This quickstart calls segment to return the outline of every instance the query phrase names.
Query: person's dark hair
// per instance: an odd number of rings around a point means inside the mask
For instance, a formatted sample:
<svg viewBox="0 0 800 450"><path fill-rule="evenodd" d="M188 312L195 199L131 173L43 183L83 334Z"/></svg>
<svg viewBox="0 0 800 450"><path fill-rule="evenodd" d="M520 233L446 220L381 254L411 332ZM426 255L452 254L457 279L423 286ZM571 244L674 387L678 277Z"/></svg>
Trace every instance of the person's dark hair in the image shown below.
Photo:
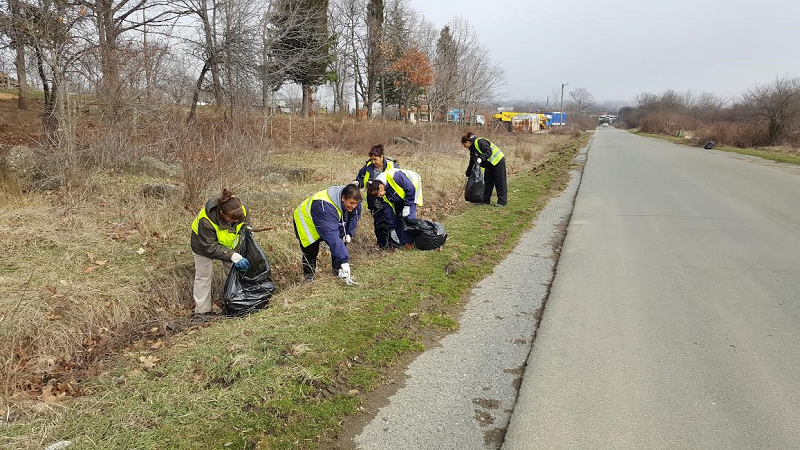
<svg viewBox="0 0 800 450"><path fill-rule="evenodd" d="M477 137L471 132L467 132L461 139L461 143L463 144L467 142L472 142Z"/></svg>
<svg viewBox="0 0 800 450"><path fill-rule="evenodd" d="M231 191L226 188L223 188L221 197L218 200L217 206L220 211L225 214L225 216L231 219L236 223L242 221L245 217L241 202L238 198L234 197Z"/></svg>
<svg viewBox="0 0 800 450"><path fill-rule="evenodd" d="M368 196L373 197L377 197L378 195L379 190L381 186L385 186L383 182L378 180L369 180L367 187L367 192Z"/></svg>
<svg viewBox="0 0 800 450"><path fill-rule="evenodd" d="M381 144L377 144L371 148L368 154L370 157L375 156L383 156L384 154L384 146Z"/></svg>
<svg viewBox="0 0 800 450"><path fill-rule="evenodd" d="M363 198L360 189L356 186L352 184L347 184L344 188L342 192L342 196L347 199L354 199L360 202Z"/></svg>

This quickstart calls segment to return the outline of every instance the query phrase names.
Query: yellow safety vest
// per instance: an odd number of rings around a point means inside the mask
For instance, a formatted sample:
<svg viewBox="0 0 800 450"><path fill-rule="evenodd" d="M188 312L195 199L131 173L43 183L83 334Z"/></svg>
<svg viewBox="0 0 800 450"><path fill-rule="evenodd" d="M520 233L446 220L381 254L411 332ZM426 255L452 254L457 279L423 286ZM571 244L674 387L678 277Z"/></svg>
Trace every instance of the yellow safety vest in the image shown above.
<svg viewBox="0 0 800 450"><path fill-rule="evenodd" d="M386 163L386 167L385 171L387 171L390 169L394 168L394 164L393 161L387 158L384 158ZM367 187L369 179L370 177L370 173L368 169L365 173L365 176L363 181L363 185ZM371 164L371 161L366 164L367 165Z"/></svg>
<svg viewBox="0 0 800 450"><path fill-rule="evenodd" d="M311 207L314 200L321 200L330 203L337 210L340 222L342 220L343 214L340 208L331 198L327 189L317 193L313 196L306 199L294 210L294 222L303 247L306 247L317 241L320 237L312 218L311 213Z"/></svg>
<svg viewBox="0 0 800 450"><path fill-rule="evenodd" d="M476 138L474 141L474 146L480 155L482 155L481 149L478 144L478 140L482 139L487 141L490 145L492 153L488 160L492 165L496 165L504 156L503 152L494 144L486 138Z"/></svg>
<svg viewBox="0 0 800 450"><path fill-rule="evenodd" d="M238 245L241 229L244 224L244 220L236 226L236 231L234 233L222 228L208 217L205 206L199 213L192 224L192 229L194 233L199 235L199 223L202 218L206 218L216 231L217 239L220 245L233 250ZM246 208L242 204L242 210L246 219L247 212Z"/></svg>
<svg viewBox="0 0 800 450"><path fill-rule="evenodd" d="M421 189L421 178L416 172L405 169L390 169L383 172L385 173L387 183L391 186L401 199L405 199L405 191L398 185L393 176L397 172L402 172L410 179L416 191L415 202L418 206L423 206L423 201ZM391 205L391 203L384 195L384 200Z"/></svg>

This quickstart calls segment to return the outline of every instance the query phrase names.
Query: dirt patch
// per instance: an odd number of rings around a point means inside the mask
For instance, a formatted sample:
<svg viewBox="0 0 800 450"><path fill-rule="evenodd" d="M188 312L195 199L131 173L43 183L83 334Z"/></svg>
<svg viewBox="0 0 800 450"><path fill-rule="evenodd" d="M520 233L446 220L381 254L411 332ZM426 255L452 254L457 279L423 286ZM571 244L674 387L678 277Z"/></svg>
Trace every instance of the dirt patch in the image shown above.
<svg viewBox="0 0 800 450"><path fill-rule="evenodd" d="M493 399L477 398L473 399L473 403L485 409L498 409L500 405L500 401Z"/></svg>
<svg viewBox="0 0 800 450"><path fill-rule="evenodd" d="M18 96L13 94L8 93L4 93L0 92L0 100L18 99Z"/></svg>
<svg viewBox="0 0 800 450"><path fill-rule="evenodd" d="M484 411L476 409L475 412L475 418L482 427L486 427L494 424L495 418L490 414Z"/></svg>
<svg viewBox="0 0 800 450"><path fill-rule="evenodd" d="M506 433L506 428L495 428L484 433L484 444L492 447L499 448L502 444L504 440Z"/></svg>

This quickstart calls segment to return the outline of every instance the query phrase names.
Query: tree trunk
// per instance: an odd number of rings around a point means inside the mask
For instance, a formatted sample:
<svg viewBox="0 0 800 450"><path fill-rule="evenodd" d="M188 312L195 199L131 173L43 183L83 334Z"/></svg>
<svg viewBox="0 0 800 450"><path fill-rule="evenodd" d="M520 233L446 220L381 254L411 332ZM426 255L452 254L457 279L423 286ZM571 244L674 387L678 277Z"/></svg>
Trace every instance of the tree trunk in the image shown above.
<svg viewBox="0 0 800 450"><path fill-rule="evenodd" d="M220 108L223 104L222 92L221 88L219 70L219 63L215 46L214 29L208 16L208 6L206 0L202 0L201 4L203 12L200 15L205 36L205 46L207 70L210 70L212 75L212 90L214 97L215 107Z"/></svg>
<svg viewBox="0 0 800 450"><path fill-rule="evenodd" d="M95 13L97 18L96 25L99 39L100 61L102 76L99 99L105 114L105 118L110 119L113 124L120 119L122 114L123 102L121 89L118 44L118 36L119 32L114 24L112 2L108 0L97 1Z"/></svg>
<svg viewBox="0 0 800 450"><path fill-rule="evenodd" d="M302 100L301 117L305 118L309 118L309 113L311 109L311 105L313 93L313 86L309 85L302 85Z"/></svg>
<svg viewBox="0 0 800 450"><path fill-rule="evenodd" d="M380 78L381 84L380 82L381 88L381 116L384 120L385 119L385 115L386 111L385 112L386 102L386 95L384 79L383 73Z"/></svg>
<svg viewBox="0 0 800 450"><path fill-rule="evenodd" d="M17 0L11 0L10 3L12 27L12 36L15 43L16 58L15 61L18 86L18 98L17 107L21 110L26 110L28 106L26 94L27 84L27 80L25 67L25 49L22 38L16 30L16 25L19 18L19 5Z"/></svg>
<svg viewBox="0 0 800 450"><path fill-rule="evenodd" d="M203 67L197 81L193 95L192 103L191 105L190 112L187 118L187 124L191 122L194 118L196 113L196 109L197 103L199 97L199 93L202 87L202 83L207 72L209 68L208 62L206 62Z"/></svg>

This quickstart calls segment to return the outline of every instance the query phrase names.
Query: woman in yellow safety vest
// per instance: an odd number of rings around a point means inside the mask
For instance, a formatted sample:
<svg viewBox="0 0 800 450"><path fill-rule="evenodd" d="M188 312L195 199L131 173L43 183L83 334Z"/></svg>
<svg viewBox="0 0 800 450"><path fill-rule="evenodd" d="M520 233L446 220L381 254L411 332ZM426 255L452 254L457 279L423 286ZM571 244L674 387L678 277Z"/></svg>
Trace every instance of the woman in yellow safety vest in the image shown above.
<svg viewBox="0 0 800 450"><path fill-rule="evenodd" d="M305 281L309 282L314 280L320 243L325 241L331 252L333 274L349 284L353 281L349 265L350 256L346 246L351 240L356 230L357 224L360 217L362 196L361 192L355 185L349 184L345 186L333 186L326 190L321 191L303 201L295 210L293 215L295 234L299 241L303 255L302 264Z"/></svg>
<svg viewBox="0 0 800 450"><path fill-rule="evenodd" d="M505 206L508 200L507 187L507 182L506 163L504 155L500 148L486 138L476 137L472 132L468 132L461 139L462 146L470 151L470 161L465 174L468 178L474 164L478 164L485 169L484 175L485 185L482 202L489 205L494 187L497 191L497 202L494 206Z"/></svg>
<svg viewBox="0 0 800 450"><path fill-rule="evenodd" d="M211 313L211 286L213 271L213 260L221 260L227 272L233 266L240 270L246 271L250 265L248 260L235 251L241 237L243 227L247 226L247 211L238 198L234 197L229 189L223 189L221 197L209 199L192 224L191 245L195 263L195 277L193 291L196 315L206 315Z"/></svg>
<svg viewBox="0 0 800 450"><path fill-rule="evenodd" d="M415 219L417 207L423 205L421 177L415 172L407 169L389 169L376 177L368 186L368 197L384 199L383 214L386 220L389 231L389 241L395 246L404 246L408 249L413 248L414 236L405 231L403 218Z"/></svg>
<svg viewBox="0 0 800 450"><path fill-rule="evenodd" d="M369 158L359 171L355 180L351 183L362 189L366 188L372 180L385 171L395 168L399 168L399 164L394 160L389 158L384 155L384 149L383 145L379 144L372 147L369 152ZM381 198L375 197L367 197L367 207L373 217L374 226L374 230L379 248L386 248L392 245L389 234L391 230L383 213L383 202Z"/></svg>

